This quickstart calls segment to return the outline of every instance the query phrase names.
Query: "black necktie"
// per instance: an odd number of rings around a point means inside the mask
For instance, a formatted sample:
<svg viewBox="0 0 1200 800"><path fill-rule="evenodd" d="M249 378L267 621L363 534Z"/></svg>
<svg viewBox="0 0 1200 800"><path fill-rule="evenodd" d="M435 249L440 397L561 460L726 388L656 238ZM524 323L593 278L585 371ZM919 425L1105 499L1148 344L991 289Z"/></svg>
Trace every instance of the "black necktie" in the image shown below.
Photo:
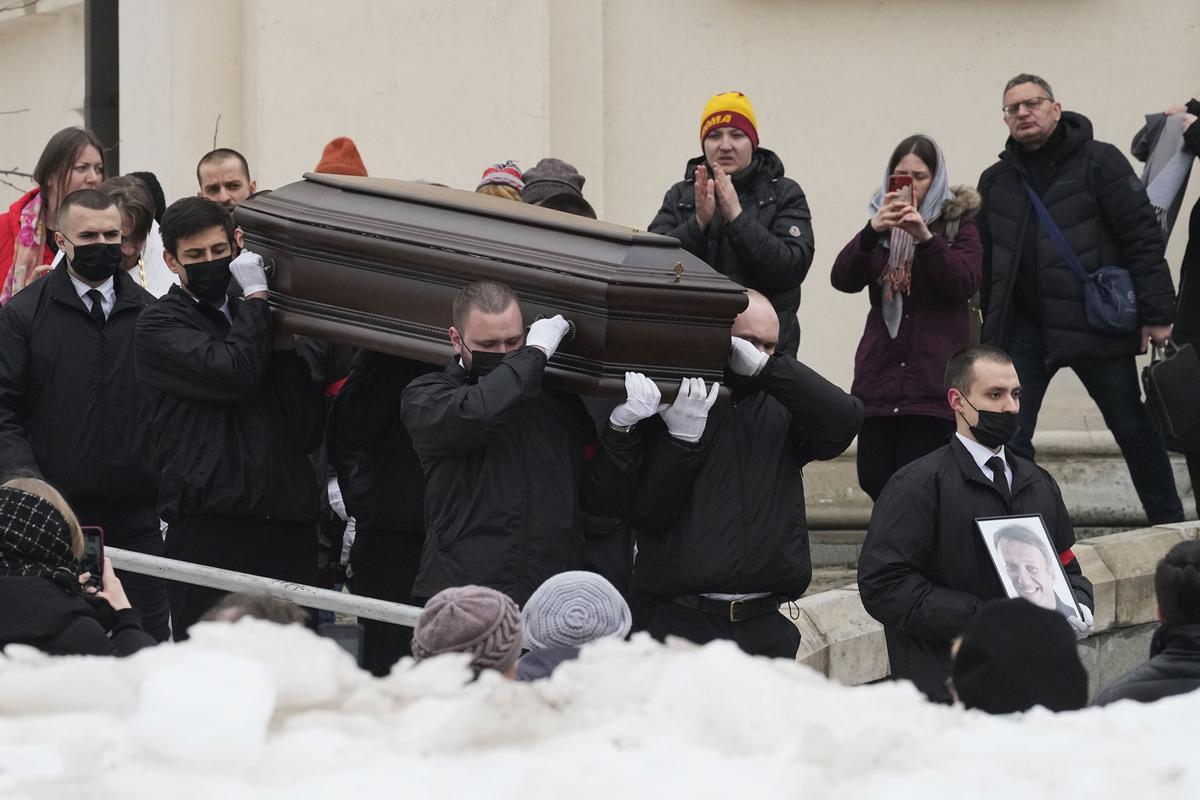
<svg viewBox="0 0 1200 800"><path fill-rule="evenodd" d="M1010 489L1005 472L1005 462L1000 456L994 456L985 462L988 467L993 471L992 482L1003 498L1007 507L1010 500Z"/></svg>
<svg viewBox="0 0 1200 800"><path fill-rule="evenodd" d="M86 292L86 296L90 299L91 303L90 314L100 328L105 326L106 319L102 304L102 295L98 290L93 289Z"/></svg>

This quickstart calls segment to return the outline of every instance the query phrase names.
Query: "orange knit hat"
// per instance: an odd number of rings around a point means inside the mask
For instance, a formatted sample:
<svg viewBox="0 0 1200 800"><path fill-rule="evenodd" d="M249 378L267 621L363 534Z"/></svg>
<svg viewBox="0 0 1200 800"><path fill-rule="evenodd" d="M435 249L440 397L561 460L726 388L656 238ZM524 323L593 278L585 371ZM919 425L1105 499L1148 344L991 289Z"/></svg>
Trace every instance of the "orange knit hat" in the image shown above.
<svg viewBox="0 0 1200 800"><path fill-rule="evenodd" d="M313 172L324 173L366 177L368 174L354 142L350 137L336 137L326 145L320 161Z"/></svg>
<svg viewBox="0 0 1200 800"><path fill-rule="evenodd" d="M716 94L706 104L702 113L700 134L701 142L712 129L723 127L733 127L742 131L750 138L753 148L757 149L759 142L755 115L749 99L740 92L733 91Z"/></svg>

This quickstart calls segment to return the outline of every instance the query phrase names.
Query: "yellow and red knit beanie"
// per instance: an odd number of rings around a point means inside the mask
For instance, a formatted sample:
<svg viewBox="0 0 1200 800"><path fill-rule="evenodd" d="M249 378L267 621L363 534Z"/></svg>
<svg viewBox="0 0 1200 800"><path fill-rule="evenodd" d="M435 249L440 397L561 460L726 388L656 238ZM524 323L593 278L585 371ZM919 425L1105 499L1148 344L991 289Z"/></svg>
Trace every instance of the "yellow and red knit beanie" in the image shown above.
<svg viewBox="0 0 1200 800"><path fill-rule="evenodd" d="M317 173L336 174L367 177L367 171L353 140L348 137L337 137L329 142L325 147L320 161L313 171Z"/></svg>
<svg viewBox="0 0 1200 800"><path fill-rule="evenodd" d="M759 142L755 115L749 99L741 92L731 91L714 95L706 104L701 117L700 138L702 143L706 136L711 130L722 127L733 127L742 131L750 138L753 149L757 149Z"/></svg>

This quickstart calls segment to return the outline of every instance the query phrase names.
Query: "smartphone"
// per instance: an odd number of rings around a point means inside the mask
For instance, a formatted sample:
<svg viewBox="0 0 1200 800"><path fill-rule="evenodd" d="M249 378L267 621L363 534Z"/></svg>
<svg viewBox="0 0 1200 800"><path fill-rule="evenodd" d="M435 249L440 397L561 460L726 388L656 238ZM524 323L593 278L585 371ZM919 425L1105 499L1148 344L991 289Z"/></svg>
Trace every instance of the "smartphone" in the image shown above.
<svg viewBox="0 0 1200 800"><path fill-rule="evenodd" d="M81 526L84 542L84 551L80 560L81 572L91 573L86 585L102 590L102 580L104 561L104 533L102 528L98 526Z"/></svg>
<svg viewBox="0 0 1200 800"><path fill-rule="evenodd" d="M900 175L894 174L889 176L888 181L888 193L899 192L901 200L910 205L912 204L913 194L912 195L913 178L908 175Z"/></svg>

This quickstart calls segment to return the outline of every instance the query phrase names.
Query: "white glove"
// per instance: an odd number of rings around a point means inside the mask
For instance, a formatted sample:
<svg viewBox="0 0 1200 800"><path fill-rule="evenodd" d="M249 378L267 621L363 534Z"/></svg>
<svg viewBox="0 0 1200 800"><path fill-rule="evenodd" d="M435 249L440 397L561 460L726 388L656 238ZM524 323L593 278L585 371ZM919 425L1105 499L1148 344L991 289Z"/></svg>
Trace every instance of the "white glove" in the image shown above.
<svg viewBox="0 0 1200 800"><path fill-rule="evenodd" d="M531 325L526 338L526 345L537 347L544 351L548 359L553 357L560 343L569 330L569 323L559 314L551 318L537 320Z"/></svg>
<svg viewBox="0 0 1200 800"><path fill-rule="evenodd" d="M704 381L698 378L686 378L682 380L679 392L673 404L660 413L673 437L693 443L699 441L705 429L708 413L716 401L720 384L714 381L706 397Z"/></svg>
<svg viewBox="0 0 1200 800"><path fill-rule="evenodd" d="M1094 630L1094 616L1091 610L1087 606L1082 603L1077 603L1083 617L1069 617L1068 620L1075 632L1078 640L1085 640Z"/></svg>
<svg viewBox="0 0 1200 800"><path fill-rule="evenodd" d="M248 250L244 250L231 262L230 269L232 274L242 288L244 296L249 296L258 292L266 292L269 288L261 256Z"/></svg>
<svg viewBox="0 0 1200 800"><path fill-rule="evenodd" d="M735 374L752 378L757 377L769 360L769 355L761 352L748 341L738 337L731 337L732 345L728 365L731 371Z"/></svg>
<svg viewBox="0 0 1200 800"><path fill-rule="evenodd" d="M609 420L612 425L619 427L629 427L658 413L661 394L655 383L640 373L625 372L625 383L627 395L626 400L612 411Z"/></svg>

